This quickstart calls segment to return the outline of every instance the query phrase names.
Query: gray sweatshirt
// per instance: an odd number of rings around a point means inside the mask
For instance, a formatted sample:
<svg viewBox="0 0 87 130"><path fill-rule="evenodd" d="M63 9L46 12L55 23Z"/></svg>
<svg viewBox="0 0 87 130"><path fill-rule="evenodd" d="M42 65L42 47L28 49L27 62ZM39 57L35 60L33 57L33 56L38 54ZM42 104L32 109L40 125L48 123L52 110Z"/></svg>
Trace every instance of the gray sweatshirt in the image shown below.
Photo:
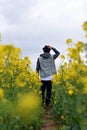
<svg viewBox="0 0 87 130"><path fill-rule="evenodd" d="M36 70L40 75L41 78L44 78L52 75L56 73L55 60L58 56L60 53L54 48L51 49L56 53L53 55L49 54L51 53L46 52L40 55L40 56L37 61Z"/></svg>

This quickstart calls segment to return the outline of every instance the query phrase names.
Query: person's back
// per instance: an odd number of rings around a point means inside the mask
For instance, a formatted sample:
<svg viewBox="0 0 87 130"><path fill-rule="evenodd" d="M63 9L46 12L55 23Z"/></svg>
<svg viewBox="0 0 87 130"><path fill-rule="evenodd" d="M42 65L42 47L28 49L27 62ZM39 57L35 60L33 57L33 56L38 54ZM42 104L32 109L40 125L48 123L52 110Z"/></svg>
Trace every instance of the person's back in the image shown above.
<svg viewBox="0 0 87 130"><path fill-rule="evenodd" d="M58 51L54 48L50 46L47 46L47 45L43 48L43 52L45 53L41 54L40 55L37 61L36 70L40 75L41 80L42 84L41 88L42 94L42 98L44 103L44 94L46 88L47 90L46 101L46 105L49 105L51 96L52 82L51 82L53 74L55 74L56 73L55 60L59 55L60 54L59 51ZM53 55L50 54L50 50L52 50L56 53Z"/></svg>
<svg viewBox="0 0 87 130"><path fill-rule="evenodd" d="M45 54L40 55L39 59L40 67L40 77L43 78L47 77L54 74L55 72L56 74L56 68L54 63L54 59L52 55L51 57L51 54L47 53L43 53Z"/></svg>

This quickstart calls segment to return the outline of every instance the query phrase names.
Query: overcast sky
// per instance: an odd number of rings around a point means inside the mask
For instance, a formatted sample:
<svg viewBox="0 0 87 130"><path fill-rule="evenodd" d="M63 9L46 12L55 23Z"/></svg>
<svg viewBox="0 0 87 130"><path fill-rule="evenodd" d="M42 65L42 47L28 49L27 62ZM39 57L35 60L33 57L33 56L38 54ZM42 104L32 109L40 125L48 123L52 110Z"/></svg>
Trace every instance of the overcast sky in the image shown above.
<svg viewBox="0 0 87 130"><path fill-rule="evenodd" d="M85 34L82 28L82 26L83 22L87 21L87 0L0 0L0 31L3 35L2 39L2 43L4 44L13 43L16 47L20 47L22 50L22 57L29 56L32 64L33 69L35 69L36 63L36 61L40 53L42 53L42 47L45 45L50 45L56 48L60 51L61 54L64 54L66 51L66 39L71 38L76 42L76 41L85 40ZM58 64L58 59L57 62Z"/></svg>

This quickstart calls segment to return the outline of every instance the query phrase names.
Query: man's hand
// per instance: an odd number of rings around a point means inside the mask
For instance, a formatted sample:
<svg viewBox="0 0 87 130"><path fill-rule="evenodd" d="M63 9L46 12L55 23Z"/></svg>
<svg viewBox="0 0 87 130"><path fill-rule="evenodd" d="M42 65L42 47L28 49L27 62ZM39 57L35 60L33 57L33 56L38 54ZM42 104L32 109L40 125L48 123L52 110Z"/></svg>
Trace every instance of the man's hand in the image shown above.
<svg viewBox="0 0 87 130"><path fill-rule="evenodd" d="M50 47L49 45L48 48L52 49L51 45Z"/></svg>

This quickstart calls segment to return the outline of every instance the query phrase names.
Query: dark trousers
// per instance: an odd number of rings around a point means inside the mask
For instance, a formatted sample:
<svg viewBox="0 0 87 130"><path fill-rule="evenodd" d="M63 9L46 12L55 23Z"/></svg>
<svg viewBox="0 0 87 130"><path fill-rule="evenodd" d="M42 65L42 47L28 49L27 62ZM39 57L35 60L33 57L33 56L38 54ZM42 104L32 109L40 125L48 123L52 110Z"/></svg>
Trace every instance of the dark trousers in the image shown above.
<svg viewBox="0 0 87 130"><path fill-rule="evenodd" d="M43 105L45 103L47 105L51 104L50 103L51 97L52 85L52 81L50 80L48 81L41 81L42 83L41 89L42 95L42 99Z"/></svg>

